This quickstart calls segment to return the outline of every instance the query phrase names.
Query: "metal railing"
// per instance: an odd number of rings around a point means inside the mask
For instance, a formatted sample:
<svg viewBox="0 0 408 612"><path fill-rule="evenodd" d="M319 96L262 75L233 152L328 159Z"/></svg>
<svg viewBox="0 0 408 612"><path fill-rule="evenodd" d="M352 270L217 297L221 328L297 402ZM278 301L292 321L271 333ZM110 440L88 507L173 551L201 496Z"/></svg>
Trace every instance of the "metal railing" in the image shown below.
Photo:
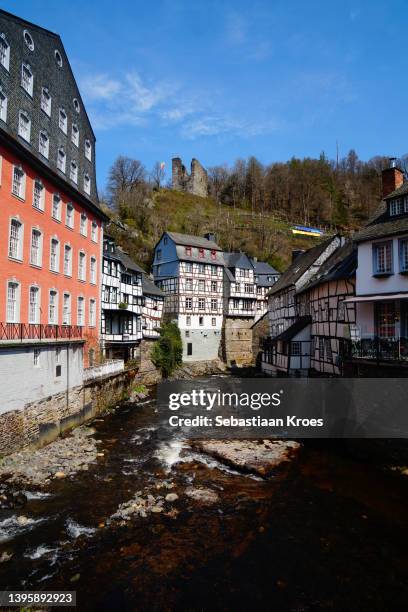
<svg viewBox="0 0 408 612"><path fill-rule="evenodd" d="M384 338L376 337L364 338L350 341L349 348L349 357L356 359L368 359L378 361L387 361L408 362L408 338L400 337Z"/></svg>
<svg viewBox="0 0 408 612"><path fill-rule="evenodd" d="M80 326L43 324L11 323L0 322L0 341L14 341L35 340L39 341L54 340L67 340L82 339L84 329Z"/></svg>

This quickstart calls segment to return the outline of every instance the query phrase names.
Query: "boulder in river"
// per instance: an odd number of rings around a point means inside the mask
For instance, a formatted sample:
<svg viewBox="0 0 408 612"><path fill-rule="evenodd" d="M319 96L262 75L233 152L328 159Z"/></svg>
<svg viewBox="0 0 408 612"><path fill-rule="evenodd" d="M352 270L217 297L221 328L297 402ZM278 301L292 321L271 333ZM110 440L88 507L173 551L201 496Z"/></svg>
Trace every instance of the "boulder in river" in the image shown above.
<svg viewBox="0 0 408 612"><path fill-rule="evenodd" d="M189 487L185 492L186 496L198 502L203 504L208 505L215 503L219 500L218 494L214 491L210 489L206 488L199 488Z"/></svg>

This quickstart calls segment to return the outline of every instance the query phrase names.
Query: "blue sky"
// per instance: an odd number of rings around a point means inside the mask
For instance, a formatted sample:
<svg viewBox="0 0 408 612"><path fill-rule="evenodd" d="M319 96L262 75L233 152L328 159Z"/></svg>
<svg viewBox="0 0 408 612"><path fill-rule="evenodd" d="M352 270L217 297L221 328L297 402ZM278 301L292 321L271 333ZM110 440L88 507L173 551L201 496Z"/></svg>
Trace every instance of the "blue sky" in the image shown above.
<svg viewBox="0 0 408 612"><path fill-rule="evenodd" d="M20 0L16 2L3 0L2 8L61 34L97 137L98 188L104 189L108 169L118 154L139 158L149 169L157 161L165 161L169 171L172 156L181 156L187 164L195 156L206 166L233 162L236 158L254 155L264 163L288 159L292 156L318 156L322 150L334 159L338 139L341 156L354 147L363 160L377 154L400 156L408 151L407 132L407 12L404 0L338 1L267 1L157 0L153 2L134 0Z"/></svg>

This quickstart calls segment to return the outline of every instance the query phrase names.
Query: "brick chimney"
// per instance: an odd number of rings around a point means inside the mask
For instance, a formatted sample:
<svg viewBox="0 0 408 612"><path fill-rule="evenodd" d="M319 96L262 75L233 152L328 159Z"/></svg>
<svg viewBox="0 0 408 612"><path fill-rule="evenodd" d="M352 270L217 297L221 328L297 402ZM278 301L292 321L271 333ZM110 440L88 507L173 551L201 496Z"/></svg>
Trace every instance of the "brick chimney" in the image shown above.
<svg viewBox="0 0 408 612"><path fill-rule="evenodd" d="M403 184L404 180L404 175L402 170L396 166L396 158L390 158L390 166L382 171L382 197L383 199L395 190L399 188Z"/></svg>

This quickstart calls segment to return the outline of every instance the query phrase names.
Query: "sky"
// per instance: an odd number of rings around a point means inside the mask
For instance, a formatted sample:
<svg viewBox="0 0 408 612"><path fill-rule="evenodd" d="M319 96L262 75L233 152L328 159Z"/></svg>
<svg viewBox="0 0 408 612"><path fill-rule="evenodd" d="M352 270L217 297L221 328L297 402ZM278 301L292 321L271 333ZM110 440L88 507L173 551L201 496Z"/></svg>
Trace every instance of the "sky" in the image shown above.
<svg viewBox="0 0 408 612"><path fill-rule="evenodd" d="M171 158L179 155L187 166L194 156L206 167L233 163L236 158L254 155L262 162L284 161L293 157L318 157L323 150L329 158L335 159L337 141L341 157L353 147L364 160L376 155L399 156L408 152L407 134L408 82L406 78L408 13L405 0L321 0L244 0L156 0L152 2L136 0L2 0L1 7L61 35L97 138L96 160L99 191L104 191L109 168L119 154L141 160L148 170L156 161L165 162L168 178L171 171Z"/></svg>

